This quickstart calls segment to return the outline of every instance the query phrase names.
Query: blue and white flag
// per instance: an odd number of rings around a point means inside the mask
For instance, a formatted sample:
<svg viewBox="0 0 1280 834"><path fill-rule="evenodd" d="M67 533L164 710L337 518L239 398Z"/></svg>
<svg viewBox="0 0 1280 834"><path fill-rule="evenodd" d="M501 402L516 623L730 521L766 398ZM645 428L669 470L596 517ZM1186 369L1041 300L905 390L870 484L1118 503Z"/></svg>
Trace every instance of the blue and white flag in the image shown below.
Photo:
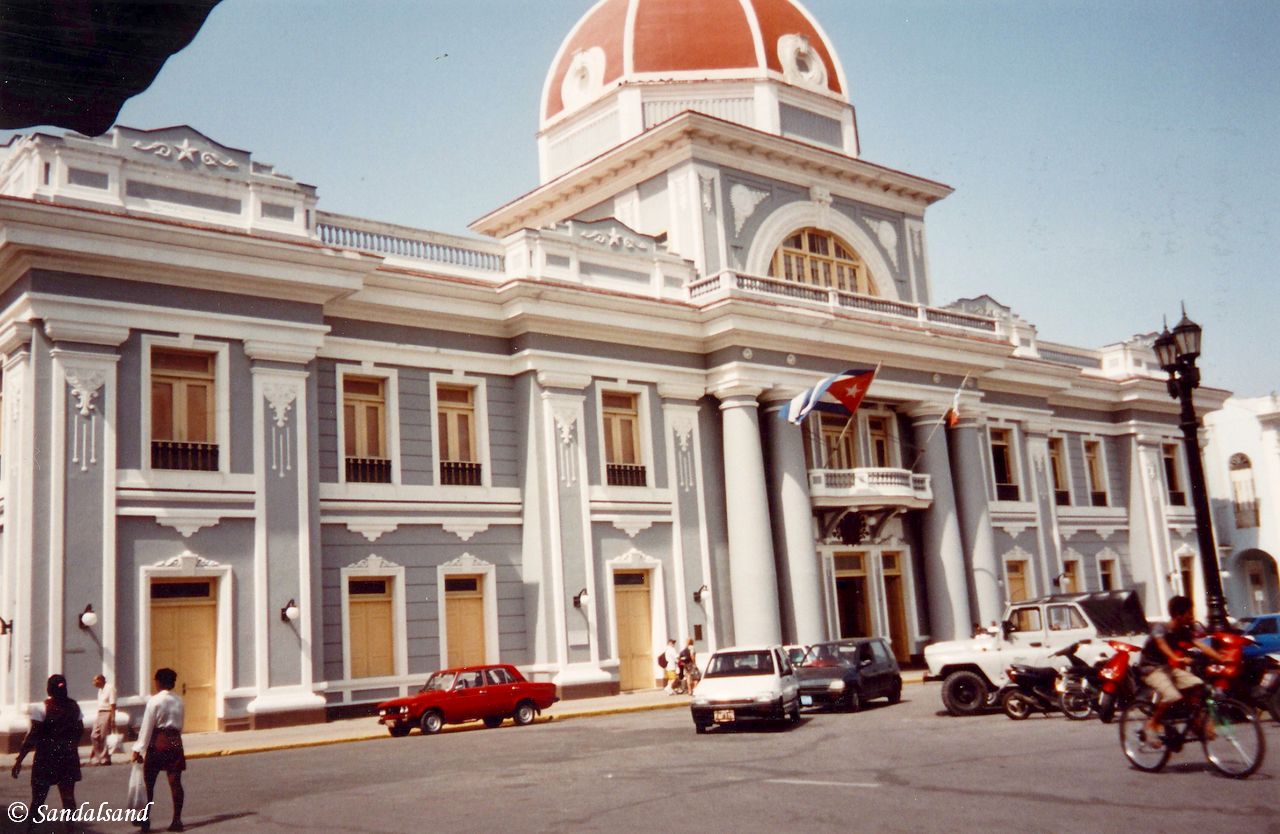
<svg viewBox="0 0 1280 834"><path fill-rule="evenodd" d="M838 414L852 415L858 408L876 373L876 369L861 368L845 370L824 379L812 388L796 396L781 413L782 418L793 424L799 425L807 415L815 409Z"/></svg>

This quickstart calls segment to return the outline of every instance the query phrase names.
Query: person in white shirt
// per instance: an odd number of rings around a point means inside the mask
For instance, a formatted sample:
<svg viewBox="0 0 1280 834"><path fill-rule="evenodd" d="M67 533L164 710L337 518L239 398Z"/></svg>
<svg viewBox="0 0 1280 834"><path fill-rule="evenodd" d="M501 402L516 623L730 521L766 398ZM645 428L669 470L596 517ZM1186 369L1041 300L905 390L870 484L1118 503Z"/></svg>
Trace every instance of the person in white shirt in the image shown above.
<svg viewBox="0 0 1280 834"><path fill-rule="evenodd" d="M173 800L173 819L168 831L184 831L181 815L185 796L181 776L186 766L181 736L184 716L183 701L172 692L177 676L173 669L161 668L155 674L157 692L148 700L139 731L139 737L133 748L133 761L143 763L148 803L153 799L155 783L160 772L166 772ZM140 825L144 832L150 830L149 821Z"/></svg>
<svg viewBox="0 0 1280 834"><path fill-rule="evenodd" d="M114 685L108 683L104 675L100 674L93 677L93 684L98 690L97 713L91 734L92 745L88 765L111 765L111 754L107 744L107 737L115 731L115 717L117 697Z"/></svg>
<svg viewBox="0 0 1280 834"><path fill-rule="evenodd" d="M675 639L668 639L666 647L664 651L664 657L666 661L664 666L665 676L665 684L664 691L669 695L675 695L674 686L676 678L679 657Z"/></svg>

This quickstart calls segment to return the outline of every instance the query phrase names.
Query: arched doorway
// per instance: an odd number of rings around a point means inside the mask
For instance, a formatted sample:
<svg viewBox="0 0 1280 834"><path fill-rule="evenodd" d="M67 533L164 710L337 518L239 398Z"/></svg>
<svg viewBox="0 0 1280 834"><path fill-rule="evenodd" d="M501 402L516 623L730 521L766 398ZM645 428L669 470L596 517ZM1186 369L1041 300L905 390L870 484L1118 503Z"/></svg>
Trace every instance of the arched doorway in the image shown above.
<svg viewBox="0 0 1280 834"><path fill-rule="evenodd" d="M1238 578L1237 585L1243 592L1241 611L1248 615L1277 612L1280 608L1280 575L1275 558L1266 552L1258 549L1249 549L1236 556L1234 572Z"/></svg>

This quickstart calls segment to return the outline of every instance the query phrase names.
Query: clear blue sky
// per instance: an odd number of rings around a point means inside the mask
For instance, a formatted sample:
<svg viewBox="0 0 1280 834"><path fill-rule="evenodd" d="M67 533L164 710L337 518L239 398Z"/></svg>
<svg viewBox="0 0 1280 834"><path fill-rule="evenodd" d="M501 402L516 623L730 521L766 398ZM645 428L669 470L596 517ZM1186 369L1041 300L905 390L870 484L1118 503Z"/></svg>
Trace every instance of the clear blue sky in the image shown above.
<svg viewBox="0 0 1280 834"><path fill-rule="evenodd" d="M1185 0L1089 2L1006 0L806 0L841 55L857 112L864 158L947 183L957 192L928 211L927 224L935 303L988 292L1037 326L1043 339L1095 347L1158 328L1164 312L1176 319L1180 299L1205 329L1204 383L1252 396L1280 389L1276 252L1280 229L1273 193L1280 181L1280 3L1273 0ZM537 106L545 73L564 35L590 4L589 0L379 0L223 0L191 46L169 60L153 87L126 104L119 122L143 129L184 122L319 189L323 209L451 232L536 185Z"/></svg>

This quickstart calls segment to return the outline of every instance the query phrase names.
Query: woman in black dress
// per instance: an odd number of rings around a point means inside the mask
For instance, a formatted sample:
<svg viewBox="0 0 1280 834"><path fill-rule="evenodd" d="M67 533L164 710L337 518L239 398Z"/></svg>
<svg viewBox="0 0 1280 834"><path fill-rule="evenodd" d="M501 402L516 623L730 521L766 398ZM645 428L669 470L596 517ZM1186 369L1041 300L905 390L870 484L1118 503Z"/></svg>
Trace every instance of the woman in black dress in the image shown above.
<svg viewBox="0 0 1280 834"><path fill-rule="evenodd" d="M36 751L31 776L32 798L30 809L33 815L43 805L51 786L57 785L64 809L76 808L74 785L81 777L78 747L83 731L82 715L78 704L68 696L66 679L61 675L54 674L48 679L47 688L48 697L41 708L37 707L33 715L31 728L24 739L12 770L12 778L18 778L24 757L32 750Z"/></svg>

